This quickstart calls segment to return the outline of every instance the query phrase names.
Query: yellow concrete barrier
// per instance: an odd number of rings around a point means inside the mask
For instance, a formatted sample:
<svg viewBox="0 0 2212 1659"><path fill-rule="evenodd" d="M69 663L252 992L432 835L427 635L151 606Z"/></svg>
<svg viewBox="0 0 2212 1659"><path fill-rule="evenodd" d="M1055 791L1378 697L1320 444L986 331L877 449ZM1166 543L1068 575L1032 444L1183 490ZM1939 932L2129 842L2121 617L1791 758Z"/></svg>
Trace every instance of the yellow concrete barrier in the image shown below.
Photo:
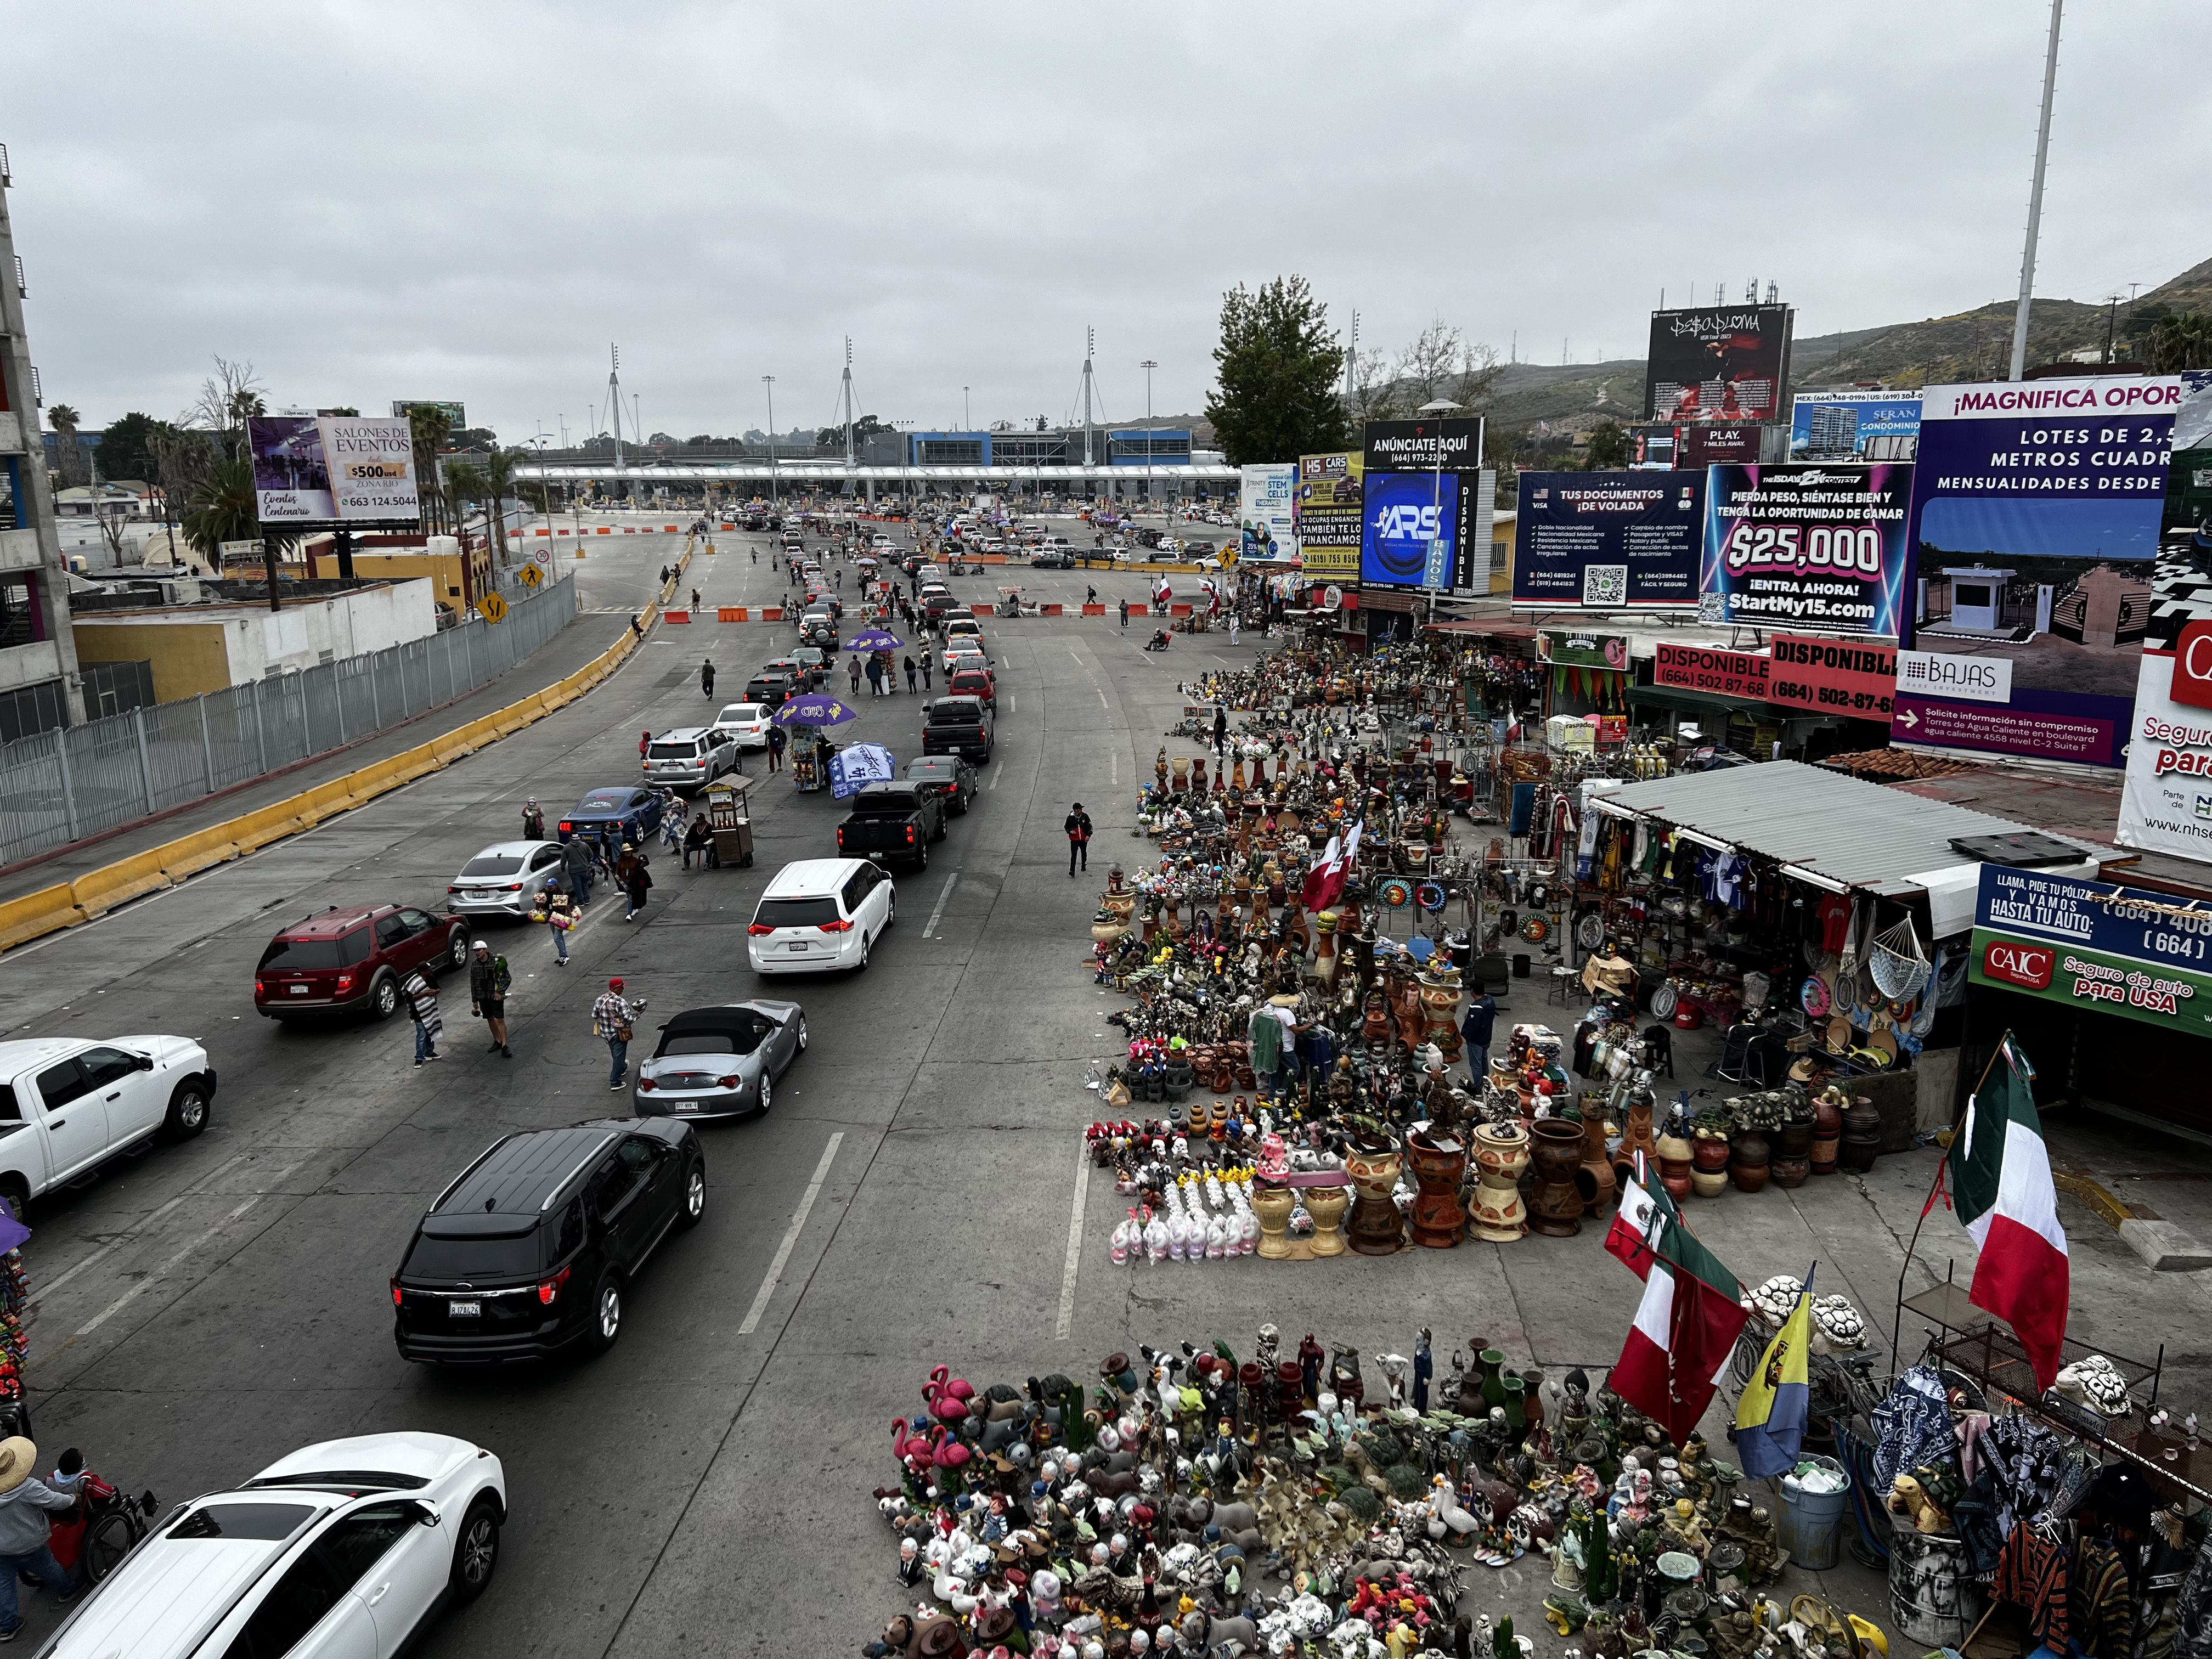
<svg viewBox="0 0 2212 1659"><path fill-rule="evenodd" d="M70 884L61 884L0 903L0 951L21 944L86 919L76 904Z"/></svg>
<svg viewBox="0 0 2212 1659"><path fill-rule="evenodd" d="M198 871L228 860L237 855L237 844L231 832L232 821L227 822L172 842L157 849L164 872L175 883Z"/></svg>
<svg viewBox="0 0 2212 1659"><path fill-rule="evenodd" d="M299 817L296 796L271 805L232 820L224 828L229 830L240 854L254 850L307 827Z"/></svg>
<svg viewBox="0 0 2212 1659"><path fill-rule="evenodd" d="M88 919L132 898L173 884L161 868L160 848L128 857L76 878L70 886L75 903Z"/></svg>

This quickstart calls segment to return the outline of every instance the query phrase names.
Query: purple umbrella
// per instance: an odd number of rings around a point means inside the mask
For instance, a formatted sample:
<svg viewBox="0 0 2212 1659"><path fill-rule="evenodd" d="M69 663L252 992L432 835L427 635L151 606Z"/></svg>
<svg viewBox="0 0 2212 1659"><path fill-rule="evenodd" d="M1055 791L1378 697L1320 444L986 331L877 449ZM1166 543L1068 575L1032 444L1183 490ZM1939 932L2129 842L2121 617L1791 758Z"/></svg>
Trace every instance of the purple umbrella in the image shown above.
<svg viewBox="0 0 2212 1659"><path fill-rule="evenodd" d="M872 652L899 649L904 643L890 633L878 629L863 631L847 642L844 649L855 652Z"/></svg>
<svg viewBox="0 0 2212 1659"><path fill-rule="evenodd" d="M832 726L848 722L857 717L857 711L847 700L825 693L810 693L787 699L776 711L773 720L780 726Z"/></svg>

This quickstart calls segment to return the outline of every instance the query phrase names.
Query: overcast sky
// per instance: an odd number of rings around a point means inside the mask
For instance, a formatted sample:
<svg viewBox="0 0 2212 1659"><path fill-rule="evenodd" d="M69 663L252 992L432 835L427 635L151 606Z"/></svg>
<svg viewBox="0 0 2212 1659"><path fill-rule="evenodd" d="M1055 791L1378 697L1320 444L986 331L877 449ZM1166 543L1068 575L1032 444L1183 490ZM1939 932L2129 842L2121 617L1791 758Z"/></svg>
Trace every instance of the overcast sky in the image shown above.
<svg viewBox="0 0 2212 1659"><path fill-rule="evenodd" d="M453 398L512 441L604 404L610 340L649 432L729 434L767 422L762 374L774 373L778 427L832 420L848 333L861 410L927 428L974 422L1071 415L1090 324L1105 418L1141 416L1150 356L1157 412L1202 408L1224 289L1297 271L1342 323L1358 308L1363 352L1391 349L1435 315L1537 361L1639 354L1650 308L1771 277L1799 310L1799 336L1954 312L2015 292L2048 15L2039 0L1874 0L1819 8L1716 1L1610 4L882 4L235 5L10 6L1 120L33 349L47 394L99 425L131 409L174 416L219 354L252 361L275 407ZM2063 33L2038 293L2085 300L2165 279L2212 254L2212 132L2203 67L2212 59L2212 9L2199 0L2074 0Z"/></svg>

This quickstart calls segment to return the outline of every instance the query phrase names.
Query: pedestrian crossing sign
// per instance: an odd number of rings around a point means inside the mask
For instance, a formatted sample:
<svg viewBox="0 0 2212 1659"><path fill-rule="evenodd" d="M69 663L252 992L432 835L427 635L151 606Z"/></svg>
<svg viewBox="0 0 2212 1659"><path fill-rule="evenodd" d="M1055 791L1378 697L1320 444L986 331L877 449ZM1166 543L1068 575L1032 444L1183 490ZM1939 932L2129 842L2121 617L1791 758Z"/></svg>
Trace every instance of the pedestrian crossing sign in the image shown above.
<svg viewBox="0 0 2212 1659"><path fill-rule="evenodd" d="M526 562L520 572L520 579L527 586L535 589L544 579L538 564Z"/></svg>

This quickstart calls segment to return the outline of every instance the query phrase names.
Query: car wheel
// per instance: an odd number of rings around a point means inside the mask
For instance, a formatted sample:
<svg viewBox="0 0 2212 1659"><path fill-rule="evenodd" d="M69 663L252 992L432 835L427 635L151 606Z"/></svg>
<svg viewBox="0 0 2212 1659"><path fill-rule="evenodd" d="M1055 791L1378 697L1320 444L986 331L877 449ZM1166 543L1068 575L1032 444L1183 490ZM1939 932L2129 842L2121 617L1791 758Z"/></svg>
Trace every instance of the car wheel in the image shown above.
<svg viewBox="0 0 2212 1659"><path fill-rule="evenodd" d="M764 1069L759 1081L757 1094L757 1110L760 1115L767 1115L772 1108L772 1075Z"/></svg>
<svg viewBox="0 0 2212 1659"><path fill-rule="evenodd" d="M917 845L915 854L915 868L917 872L926 870L929 861L928 840L925 839Z"/></svg>
<svg viewBox="0 0 2212 1659"><path fill-rule="evenodd" d="M192 1080L181 1084L173 1094L163 1125L164 1133L169 1139L180 1140L197 1136L207 1127L210 1109L206 1090L199 1081Z"/></svg>
<svg viewBox="0 0 2212 1659"><path fill-rule="evenodd" d="M861 949L859 958L853 970L855 974L866 972L869 965L870 950L870 939L864 931L861 941Z"/></svg>
<svg viewBox="0 0 2212 1659"><path fill-rule="evenodd" d="M398 1010L399 1000L398 985L393 976L387 972L380 974L373 984L370 994L371 1006L374 1018L380 1021L389 1019Z"/></svg>
<svg viewBox="0 0 2212 1659"><path fill-rule="evenodd" d="M447 953L451 971L459 972L467 969L471 944L469 930L464 926L458 926L452 930Z"/></svg>
<svg viewBox="0 0 2212 1659"><path fill-rule="evenodd" d="M489 1493L476 1498L466 1512L457 1536L449 1585L452 1599L456 1604L474 1601L490 1583L499 1560L501 1522L498 1504Z"/></svg>
<svg viewBox="0 0 2212 1659"><path fill-rule="evenodd" d="M896 893L894 890L886 895L886 908L884 926L885 930L896 921Z"/></svg>
<svg viewBox="0 0 2212 1659"><path fill-rule="evenodd" d="M702 1163L695 1163L686 1176L684 1203L678 1217L678 1224L687 1229L696 1226L702 1218L706 1204L706 1186Z"/></svg>
<svg viewBox="0 0 2212 1659"><path fill-rule="evenodd" d="M603 1354L613 1348L619 1337L623 1316L622 1278L611 1267L603 1271L595 1288L586 1343L594 1354Z"/></svg>

